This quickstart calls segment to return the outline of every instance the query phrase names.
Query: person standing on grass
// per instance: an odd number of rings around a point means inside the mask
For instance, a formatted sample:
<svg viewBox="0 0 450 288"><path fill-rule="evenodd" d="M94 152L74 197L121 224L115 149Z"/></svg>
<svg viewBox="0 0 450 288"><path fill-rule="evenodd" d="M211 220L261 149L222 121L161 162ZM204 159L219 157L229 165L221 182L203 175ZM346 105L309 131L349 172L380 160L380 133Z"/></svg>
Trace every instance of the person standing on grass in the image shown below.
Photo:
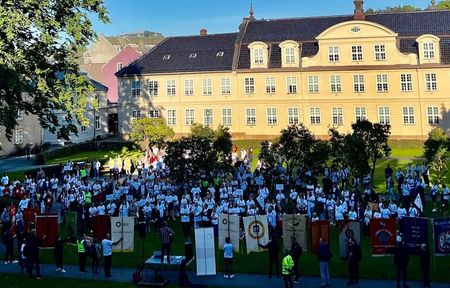
<svg viewBox="0 0 450 288"><path fill-rule="evenodd" d="M78 263L79 265L79 272L83 274L87 272L86 269L86 260L87 256L86 251L87 244L85 235L83 235L77 242L77 249L79 261Z"/></svg>
<svg viewBox="0 0 450 288"><path fill-rule="evenodd" d="M292 288L293 286L293 281L292 276L293 272L292 270L294 266L294 262L291 255L291 252L287 252L286 256L283 258L282 263L282 271L284 284L284 288Z"/></svg>
<svg viewBox="0 0 450 288"><path fill-rule="evenodd" d="M349 282L346 283L349 285L358 283L359 279L359 263L361 259L361 253L359 245L353 237L348 238L349 252L348 262L349 268Z"/></svg>
<svg viewBox="0 0 450 288"><path fill-rule="evenodd" d="M225 273L224 278L234 278L234 274L232 272L233 252L233 245L231 242L230 236L225 238L225 243L223 248L224 252L224 265Z"/></svg>
<svg viewBox="0 0 450 288"><path fill-rule="evenodd" d="M291 253L294 263L293 271L294 273L294 283L300 283L299 263L299 259L302 253L302 248L295 238L294 238L291 244Z"/></svg>
<svg viewBox="0 0 450 288"><path fill-rule="evenodd" d="M430 278L429 274L430 266L430 252L426 244L422 244L419 249L418 253L420 258L420 267L422 272L423 278L423 287L425 288L429 288L430 286Z"/></svg>
<svg viewBox="0 0 450 288"><path fill-rule="evenodd" d="M276 239L271 236L269 241L266 245L259 244L259 248L260 247L264 249L268 249L269 257L269 278L271 278L272 277L273 267L275 264L276 273L277 277L280 277L279 260L279 245Z"/></svg>
<svg viewBox="0 0 450 288"><path fill-rule="evenodd" d="M402 243L402 238L399 234L399 236L397 236L397 245L394 249L394 265L396 266L397 274L396 272L397 278L397 288L400 288L400 282L402 279L403 283L403 288L407 288L408 287L406 283L407 276L407 268L409 261L409 255L407 250L403 242Z"/></svg>
<svg viewBox="0 0 450 288"><path fill-rule="evenodd" d="M61 236L59 236L55 243L54 252L55 259L56 265L56 271L59 272L65 273L66 272L63 266L63 259L64 243L69 241L69 239L62 239Z"/></svg>
<svg viewBox="0 0 450 288"><path fill-rule="evenodd" d="M320 238L320 244L318 254L318 258L320 271L321 281L321 287L326 287L330 285L329 266L329 262L332 257L332 254L329 247L328 243L322 238Z"/></svg>
<svg viewBox="0 0 450 288"><path fill-rule="evenodd" d="M111 271L112 257L112 246L115 245L119 244L123 239L123 237L118 240L119 241L113 242L111 239L111 237L109 233L108 234L107 232L105 240L104 238L101 243L102 247L103 254L104 260L104 267L105 277L112 277Z"/></svg>

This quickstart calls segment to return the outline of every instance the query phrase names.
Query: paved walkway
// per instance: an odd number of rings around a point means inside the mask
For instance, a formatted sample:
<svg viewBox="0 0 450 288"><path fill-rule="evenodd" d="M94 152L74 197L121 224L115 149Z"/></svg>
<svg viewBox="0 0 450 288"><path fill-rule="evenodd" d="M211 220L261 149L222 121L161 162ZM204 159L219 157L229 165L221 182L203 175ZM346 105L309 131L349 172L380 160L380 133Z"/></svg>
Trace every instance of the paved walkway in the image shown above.
<svg viewBox="0 0 450 288"><path fill-rule="evenodd" d="M0 173L6 172L23 171L34 169L37 169L43 167L52 166L54 165L35 165L35 160L34 155L32 155L30 160L28 160L26 156L10 157L0 157Z"/></svg>
<svg viewBox="0 0 450 288"><path fill-rule="evenodd" d="M283 283L281 278L276 278L269 279L266 275L248 274L238 274L232 279L224 279L223 274L211 276L196 276L189 272L189 278L192 283L218 287L237 287L260 288L265 288L282 287ZM44 264L41 267L41 273L43 277L74 278L99 281L131 282L131 278L135 270L128 268L112 268L113 277L108 279L103 277L103 269L99 269L99 275L95 275L91 273L80 274L77 266L65 266L66 273L56 272L54 265ZM391 280L376 280L362 279L359 284L351 286L346 285L347 279L335 279L331 278L331 287L342 287L387 288L396 286L396 282ZM321 279L312 277L303 277L300 284L296 284L297 287L319 287ZM0 273L21 273L17 264L5 264L1 261L0 266ZM163 272L164 278L170 279L170 283L178 284L178 272L169 270ZM449 287L449 283L431 283L433 288ZM410 288L416 288L423 287L421 283L409 281L408 284Z"/></svg>

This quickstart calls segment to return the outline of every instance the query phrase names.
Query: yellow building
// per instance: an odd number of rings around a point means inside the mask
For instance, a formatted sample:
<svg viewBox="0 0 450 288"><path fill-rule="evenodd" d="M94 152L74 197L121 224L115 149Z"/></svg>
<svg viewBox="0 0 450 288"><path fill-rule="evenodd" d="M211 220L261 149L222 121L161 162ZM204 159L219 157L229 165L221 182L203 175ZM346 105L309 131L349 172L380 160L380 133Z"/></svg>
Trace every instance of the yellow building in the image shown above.
<svg viewBox="0 0 450 288"><path fill-rule="evenodd" d="M264 20L256 20L252 13L241 22L239 33L208 35L203 28L199 36L169 37L149 52L117 73L119 80L119 131L124 139L128 139L133 119L141 117L163 117L179 136L187 134L193 122L215 126L221 124L230 127L234 139L262 139L279 135L280 130L291 124L304 123L315 135L325 137L331 126L339 127L340 132L347 132L356 120L363 119L392 125L392 139L424 139L432 127L439 126L449 133L450 123L450 11L433 11L364 15L362 0L355 0L354 15Z"/></svg>

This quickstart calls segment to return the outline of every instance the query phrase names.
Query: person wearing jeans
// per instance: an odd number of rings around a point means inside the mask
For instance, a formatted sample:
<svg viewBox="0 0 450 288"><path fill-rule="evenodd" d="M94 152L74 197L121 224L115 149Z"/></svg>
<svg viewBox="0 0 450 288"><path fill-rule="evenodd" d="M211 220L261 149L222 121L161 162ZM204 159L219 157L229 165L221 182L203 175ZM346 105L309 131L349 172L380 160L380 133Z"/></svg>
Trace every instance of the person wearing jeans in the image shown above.
<svg viewBox="0 0 450 288"><path fill-rule="evenodd" d="M318 258L320 271L321 281L321 287L326 287L330 285L329 266L329 262L332 256L328 243L322 238L320 238L320 244L318 254Z"/></svg>
<svg viewBox="0 0 450 288"><path fill-rule="evenodd" d="M224 267L225 273L224 277L227 278L233 278L234 276L234 274L232 272L233 252L233 245L231 242L231 241L230 237L226 237L224 247Z"/></svg>

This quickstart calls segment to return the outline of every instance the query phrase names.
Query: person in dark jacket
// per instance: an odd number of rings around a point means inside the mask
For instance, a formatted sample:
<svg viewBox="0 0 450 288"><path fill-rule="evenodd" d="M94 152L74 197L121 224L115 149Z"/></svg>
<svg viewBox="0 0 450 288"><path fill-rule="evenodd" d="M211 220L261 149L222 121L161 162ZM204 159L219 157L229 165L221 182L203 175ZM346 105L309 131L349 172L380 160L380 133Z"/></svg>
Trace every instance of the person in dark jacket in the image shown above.
<svg viewBox="0 0 450 288"><path fill-rule="evenodd" d="M27 260L27 272L30 278L33 278L33 268L37 269L36 270L36 279L40 279L41 278L40 269L40 264L39 245L40 247L42 240L46 239L46 235L44 235L42 239L39 239L36 235L35 230L32 230L30 234L27 236L26 240L25 249L24 253Z"/></svg>
<svg viewBox="0 0 450 288"><path fill-rule="evenodd" d="M299 283L300 278L299 267L298 262L299 264L299 259L302 253L302 248L295 238L292 240L291 247L291 253L294 263L293 271L294 273L294 283Z"/></svg>
<svg viewBox="0 0 450 288"><path fill-rule="evenodd" d="M56 265L56 271L59 272L65 273L66 272L63 266L63 259L64 243L68 242L70 238L64 239L63 240L61 236L59 236L55 243L54 249L54 253Z"/></svg>
<svg viewBox="0 0 450 288"><path fill-rule="evenodd" d="M280 277L279 252L280 249L279 244L275 238L271 237L271 238L268 243L264 245L260 244L258 246L264 249L268 249L269 257L269 278L273 277L272 276L273 271L273 267L275 264L276 274L278 278Z"/></svg>
<svg viewBox="0 0 450 288"><path fill-rule="evenodd" d="M320 239L320 244L318 254L318 258L320 271L321 281L321 287L325 287L330 285L329 268L329 262L332 257L333 256L331 252L328 244L325 239L321 238Z"/></svg>
<svg viewBox="0 0 450 288"><path fill-rule="evenodd" d="M347 282L347 284L351 284L358 283L359 279L359 263L361 259L361 253L359 245L353 237L348 238L349 252L349 256L348 260L349 270L349 282Z"/></svg>
<svg viewBox="0 0 450 288"><path fill-rule="evenodd" d="M397 245L394 249L394 265L396 266L397 270L397 288L400 288L400 280L402 279L403 283L403 287L406 288L408 287L406 283L407 273L407 268L409 261L409 255L404 243L400 236L397 240Z"/></svg>
<svg viewBox="0 0 450 288"><path fill-rule="evenodd" d="M426 244L422 244L418 252L420 259L420 266L422 271L423 277L423 284L424 288L426 288L430 287L430 279L429 275L430 265L430 253Z"/></svg>
<svg viewBox="0 0 450 288"><path fill-rule="evenodd" d="M3 234L2 241L5 246L5 264L12 263L17 263L17 260L15 260L14 255L14 240L13 235L11 229L13 228L9 228L5 230Z"/></svg>

